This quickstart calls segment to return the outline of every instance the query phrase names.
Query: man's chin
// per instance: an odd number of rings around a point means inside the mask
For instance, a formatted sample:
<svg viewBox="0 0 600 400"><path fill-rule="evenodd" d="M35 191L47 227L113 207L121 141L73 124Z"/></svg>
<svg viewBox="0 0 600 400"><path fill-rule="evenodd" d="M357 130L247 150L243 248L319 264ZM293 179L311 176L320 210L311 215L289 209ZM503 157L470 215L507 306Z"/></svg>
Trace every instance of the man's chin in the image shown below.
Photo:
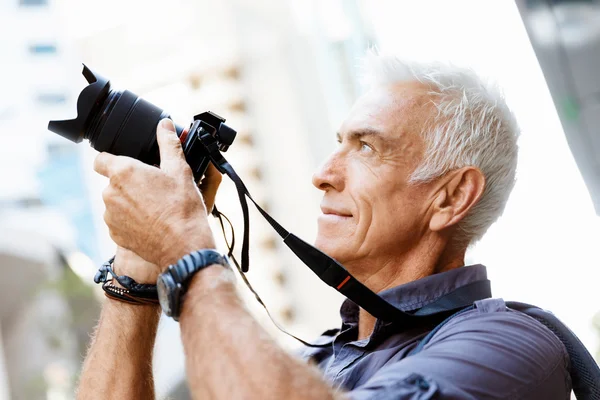
<svg viewBox="0 0 600 400"><path fill-rule="evenodd" d="M340 263L344 263L347 256L347 249L343 249L336 241L335 239L332 239L317 237L314 244L315 247L324 253L333 258Z"/></svg>

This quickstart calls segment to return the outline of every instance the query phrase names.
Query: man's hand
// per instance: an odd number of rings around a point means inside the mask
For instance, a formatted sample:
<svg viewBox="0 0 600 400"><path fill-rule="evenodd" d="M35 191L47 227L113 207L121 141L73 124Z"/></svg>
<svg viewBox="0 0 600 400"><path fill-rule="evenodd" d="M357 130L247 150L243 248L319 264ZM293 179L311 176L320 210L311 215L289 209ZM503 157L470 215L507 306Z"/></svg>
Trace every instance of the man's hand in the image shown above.
<svg viewBox="0 0 600 400"><path fill-rule="evenodd" d="M187 253L202 248L215 248L215 242L207 220L207 209L193 179L193 174L186 161L172 122L167 119L160 122L157 129L157 139L160 151L161 162L160 169L145 164L132 158L102 153L97 156L93 169L110 179L110 183L103 193L106 210L104 217L112 239L119 246L132 251L149 262L163 269ZM208 171L205 180L202 184L207 191L207 206L212 207L220 179L214 178L219 173L213 169Z"/></svg>
<svg viewBox="0 0 600 400"><path fill-rule="evenodd" d="M137 282L143 284L156 284L159 274L163 271L158 266L145 260L130 250L118 246L115 256L114 266L114 270L117 275L125 275L131 277ZM113 280L113 284L117 284L119 283Z"/></svg>

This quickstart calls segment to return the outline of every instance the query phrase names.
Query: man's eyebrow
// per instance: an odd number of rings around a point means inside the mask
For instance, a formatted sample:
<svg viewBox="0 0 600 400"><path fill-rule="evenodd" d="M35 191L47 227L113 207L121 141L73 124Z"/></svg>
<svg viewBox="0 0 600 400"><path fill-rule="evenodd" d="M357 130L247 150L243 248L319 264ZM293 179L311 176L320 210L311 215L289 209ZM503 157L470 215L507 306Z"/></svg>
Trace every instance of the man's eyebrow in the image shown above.
<svg viewBox="0 0 600 400"><path fill-rule="evenodd" d="M368 136L375 136L380 138L383 136L381 132L375 129L371 128L362 128L364 129L360 129L347 132L345 135L348 139L353 140L359 139ZM336 135L337 141L341 141L341 137L342 135L338 132L337 131Z"/></svg>

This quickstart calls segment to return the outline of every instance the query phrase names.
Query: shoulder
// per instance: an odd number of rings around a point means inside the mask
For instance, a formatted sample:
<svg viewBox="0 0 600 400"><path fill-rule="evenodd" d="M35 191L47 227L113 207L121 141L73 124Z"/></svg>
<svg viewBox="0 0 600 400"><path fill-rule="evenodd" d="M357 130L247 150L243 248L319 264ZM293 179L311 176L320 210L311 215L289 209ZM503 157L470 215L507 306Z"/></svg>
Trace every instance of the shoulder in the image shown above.
<svg viewBox="0 0 600 400"><path fill-rule="evenodd" d="M432 339L429 346L452 337L459 337L461 341L476 343L487 344L497 350L505 349L511 353L521 353L525 357L531 355L544 365L553 364L564 362L568 363L568 354L563 344L557 336L541 323L533 318L521 312L507 308L503 299L486 299L475 303L475 308L450 319L438 332Z"/></svg>
<svg viewBox="0 0 600 400"><path fill-rule="evenodd" d="M537 349L542 350L553 357L568 359L567 351L559 338L540 322L526 314L506 307L505 302L501 299L486 299L475 303L475 309L463 313L449 320L432 340L440 340L445 336L459 334L464 337L469 337L476 341L481 337L488 337L498 339L494 343L504 343L513 347L523 346L525 350L532 350Z"/></svg>
<svg viewBox="0 0 600 400"><path fill-rule="evenodd" d="M468 358L482 367L493 368L501 374L515 374L528 385L514 389L519 393L526 390L533 390L537 387L548 386L548 382L552 381L564 390L569 390L569 356L561 340L545 326L533 318L521 312L507 309L503 299L488 299L476 303L476 308L458 315L441 327L424 348L436 349L465 358Z"/></svg>

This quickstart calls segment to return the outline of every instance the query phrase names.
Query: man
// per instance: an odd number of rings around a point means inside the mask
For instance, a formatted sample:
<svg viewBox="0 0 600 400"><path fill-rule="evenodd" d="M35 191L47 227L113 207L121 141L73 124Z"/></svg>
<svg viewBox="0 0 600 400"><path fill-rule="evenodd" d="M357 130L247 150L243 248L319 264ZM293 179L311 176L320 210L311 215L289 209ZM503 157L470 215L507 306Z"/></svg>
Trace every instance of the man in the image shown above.
<svg viewBox="0 0 600 400"><path fill-rule="evenodd" d="M463 266L467 245L480 238L502 212L514 182L517 157L517 125L501 96L469 71L436 65L408 67L397 59L373 55L369 59L370 90L358 100L338 132L338 148L314 176L313 183L323 194L316 246L342 263L359 281L405 312L420 310L453 290L486 278L484 266ZM348 300L342 306L343 329L335 338L327 334L318 340L331 346L306 352L317 368L284 352L248 313L236 293L231 270L215 264L196 273L187 285L180 318L189 388L194 398L237 399L567 399L570 391L569 360L563 345L548 329L526 315L506 309L502 300L484 300L440 329L419 354L407 355L436 324L405 326L378 320ZM95 170L111 180L103 195L106 206L105 220L118 247L115 268L119 275L128 275L139 282L154 283L161 272L192 251L216 247L207 222L207 209L211 210L221 175L210 169L200 196L170 121L164 119L157 130L161 156L160 170L128 158L101 153L96 159ZM78 397L85 399L148 399L154 397L151 369L152 351L160 310L157 306L133 305L107 300L82 374Z"/></svg>

